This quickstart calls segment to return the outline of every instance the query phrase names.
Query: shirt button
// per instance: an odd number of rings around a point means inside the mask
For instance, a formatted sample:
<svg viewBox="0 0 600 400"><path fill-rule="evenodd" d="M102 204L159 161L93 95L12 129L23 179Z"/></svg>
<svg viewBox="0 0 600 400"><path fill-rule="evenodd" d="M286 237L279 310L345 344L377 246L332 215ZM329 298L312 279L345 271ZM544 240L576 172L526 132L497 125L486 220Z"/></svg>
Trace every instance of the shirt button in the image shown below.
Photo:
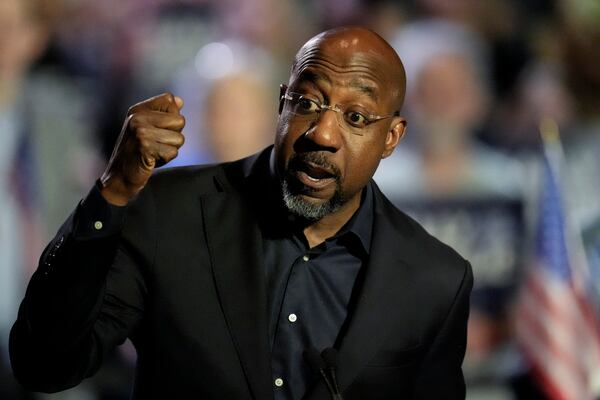
<svg viewBox="0 0 600 400"><path fill-rule="evenodd" d="M293 313L291 313L290 315L289 313L288 320L293 323L297 321L297 315Z"/></svg>
<svg viewBox="0 0 600 400"><path fill-rule="evenodd" d="M307 255L305 255L301 258L305 261L309 261L309 256Z"/></svg>
<svg viewBox="0 0 600 400"><path fill-rule="evenodd" d="M96 221L94 224L94 228L97 230L101 230L103 227L103 225L101 221Z"/></svg>
<svg viewBox="0 0 600 400"><path fill-rule="evenodd" d="M282 387L284 383L283 379L281 378L276 378L274 382L276 387Z"/></svg>

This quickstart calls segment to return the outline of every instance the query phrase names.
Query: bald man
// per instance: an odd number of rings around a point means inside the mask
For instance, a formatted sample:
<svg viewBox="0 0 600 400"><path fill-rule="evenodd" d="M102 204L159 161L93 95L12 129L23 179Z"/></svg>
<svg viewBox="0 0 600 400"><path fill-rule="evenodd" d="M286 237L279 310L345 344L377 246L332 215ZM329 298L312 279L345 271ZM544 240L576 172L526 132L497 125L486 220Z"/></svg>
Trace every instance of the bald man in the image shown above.
<svg viewBox="0 0 600 400"><path fill-rule="evenodd" d="M133 398L272 399L463 399L466 393L461 367L464 355L472 271L467 261L431 236L387 200L371 179L380 161L391 154L404 133L407 122L399 115L405 84L403 65L394 51L379 35L360 27L344 27L321 33L307 42L295 57L289 82L280 88L279 115L274 145L247 159L210 167L186 167L153 173L154 168L174 158L183 142L182 100L166 93L132 107L105 173L63 226L43 254L10 336L13 371L22 384L33 390L54 392L73 386L97 371L106 352L131 337L139 356Z"/></svg>

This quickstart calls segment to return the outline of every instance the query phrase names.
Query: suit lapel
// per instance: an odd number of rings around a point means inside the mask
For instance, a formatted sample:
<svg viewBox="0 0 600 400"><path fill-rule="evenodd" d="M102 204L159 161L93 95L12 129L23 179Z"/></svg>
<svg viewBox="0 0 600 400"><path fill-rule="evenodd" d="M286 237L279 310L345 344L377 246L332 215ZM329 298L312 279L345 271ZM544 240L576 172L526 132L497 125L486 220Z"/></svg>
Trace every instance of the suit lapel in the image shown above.
<svg viewBox="0 0 600 400"><path fill-rule="evenodd" d="M242 201L237 195L230 193L218 193L201 197L204 226L217 290L225 317L253 397L259 399L268 399L274 397L271 385L270 353L268 344L267 302L266 295L265 272L262 260L262 241L256 221Z"/></svg>
<svg viewBox="0 0 600 400"><path fill-rule="evenodd" d="M359 374L361 370L377 352L383 343L389 339L391 326L410 326L417 304L418 293L415 283L415 263L411 261L414 250L410 248L410 229L404 220L398 217L398 212L376 187L375 196L374 228L369 261L366 267L363 284L350 315L348 327L341 340L338 355L338 370L337 374L340 390L345 391ZM307 396L306 400L326 399L328 395L325 385L320 381Z"/></svg>

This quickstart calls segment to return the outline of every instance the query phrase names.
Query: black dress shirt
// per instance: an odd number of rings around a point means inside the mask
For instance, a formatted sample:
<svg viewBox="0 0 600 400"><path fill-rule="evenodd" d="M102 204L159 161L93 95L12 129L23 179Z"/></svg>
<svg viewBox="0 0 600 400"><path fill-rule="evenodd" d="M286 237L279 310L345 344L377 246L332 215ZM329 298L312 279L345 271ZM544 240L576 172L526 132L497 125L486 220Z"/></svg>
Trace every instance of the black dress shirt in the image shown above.
<svg viewBox="0 0 600 400"><path fill-rule="evenodd" d="M373 218L373 189L368 185L363 192L360 206L353 216L340 230L337 234L315 247L310 248L300 225L284 212L274 213L272 207L267 222L262 224L265 267L269 302L269 330L272 355L272 374L275 399L300 399L318 376L313 373L303 357L304 351L312 347L320 351L328 347L334 347L345 322L354 289L358 284L357 278L367 258L370 247Z"/></svg>

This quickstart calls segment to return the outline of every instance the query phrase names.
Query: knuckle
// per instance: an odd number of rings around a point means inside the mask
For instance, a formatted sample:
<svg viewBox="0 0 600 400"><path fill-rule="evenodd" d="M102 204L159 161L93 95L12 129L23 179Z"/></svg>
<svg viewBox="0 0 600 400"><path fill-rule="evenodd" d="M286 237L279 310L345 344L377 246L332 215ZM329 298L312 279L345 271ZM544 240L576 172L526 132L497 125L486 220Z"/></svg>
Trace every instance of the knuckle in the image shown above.
<svg viewBox="0 0 600 400"><path fill-rule="evenodd" d="M162 99L163 98L170 103L174 103L175 101L174 95L170 92L166 92L161 95Z"/></svg>
<svg viewBox="0 0 600 400"><path fill-rule="evenodd" d="M150 141L146 139L141 139L137 142L139 143L139 147L142 151L146 151L150 149Z"/></svg>
<svg viewBox="0 0 600 400"><path fill-rule="evenodd" d="M141 139L145 139L150 135L149 128L146 126L140 126L136 128L136 133L138 138Z"/></svg>
<svg viewBox="0 0 600 400"><path fill-rule="evenodd" d="M146 125L147 125L146 120L147 119L144 113L140 112L136 112L130 116L129 125L132 130L136 130L136 131L142 128Z"/></svg>
<svg viewBox="0 0 600 400"><path fill-rule="evenodd" d="M175 158L178 154L178 150L175 148L170 148L167 152L165 156L165 158L169 161Z"/></svg>
<svg viewBox="0 0 600 400"><path fill-rule="evenodd" d="M178 116L174 116L173 123L175 129L183 129L183 128L185 125L185 118L182 116L180 115L176 115Z"/></svg>

